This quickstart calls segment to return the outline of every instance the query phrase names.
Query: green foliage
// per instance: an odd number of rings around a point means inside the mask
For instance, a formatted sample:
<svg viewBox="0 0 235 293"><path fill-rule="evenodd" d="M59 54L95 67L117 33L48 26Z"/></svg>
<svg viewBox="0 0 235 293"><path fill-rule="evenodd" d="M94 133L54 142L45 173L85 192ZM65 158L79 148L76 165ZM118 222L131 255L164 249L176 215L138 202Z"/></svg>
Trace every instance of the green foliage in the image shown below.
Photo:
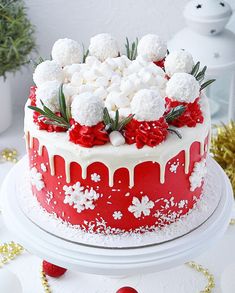
<svg viewBox="0 0 235 293"><path fill-rule="evenodd" d="M193 68L191 74L192 75L196 78L196 80L200 83L205 79L205 75L207 68L207 66L204 66L202 70L200 72L200 62L197 62ZM211 84L216 80L214 79L212 79L207 81L202 84L201 85L200 91L201 90L202 90Z"/></svg>
<svg viewBox="0 0 235 293"><path fill-rule="evenodd" d="M137 37L136 40L130 44L129 40L126 36L126 45L125 43L126 53L127 57L131 60L135 60L137 56L138 39Z"/></svg>
<svg viewBox="0 0 235 293"><path fill-rule="evenodd" d="M121 120L120 121L119 112L117 109L115 113L115 117L113 120L110 116L108 109L105 106L104 110L104 114L103 119L106 126L106 130L109 132L114 131L122 131L125 126L133 119L134 115L134 114L131 115Z"/></svg>
<svg viewBox="0 0 235 293"><path fill-rule="evenodd" d="M65 97L63 91L63 84L61 84L59 90L59 99L60 111L61 117L52 112L49 108L45 106L43 102L41 100L42 108L42 109L38 107L34 106L28 106L28 108L37 112L41 114L42 115L38 117L40 118L44 118L45 119L44 123L54 125L68 129L69 129L70 126L69 121L71 117L70 109L66 104Z"/></svg>
<svg viewBox="0 0 235 293"><path fill-rule="evenodd" d="M29 60L28 56L33 49L35 49L34 30L34 26L32 25L27 17L26 10L23 0L0 0L0 76L6 77L6 72L15 72L23 65L27 64Z"/></svg>
<svg viewBox="0 0 235 293"><path fill-rule="evenodd" d="M186 109L186 107L182 105L178 105L180 106L176 106L175 108L172 108L168 114L166 114L165 118L167 122L168 123L169 123L180 117L185 111Z"/></svg>

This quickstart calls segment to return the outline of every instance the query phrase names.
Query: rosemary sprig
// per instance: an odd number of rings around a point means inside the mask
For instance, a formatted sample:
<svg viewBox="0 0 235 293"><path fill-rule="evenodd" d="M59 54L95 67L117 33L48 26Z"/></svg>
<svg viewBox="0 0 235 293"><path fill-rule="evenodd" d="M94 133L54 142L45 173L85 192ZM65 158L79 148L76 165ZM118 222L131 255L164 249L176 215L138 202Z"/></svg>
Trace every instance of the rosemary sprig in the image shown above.
<svg viewBox="0 0 235 293"><path fill-rule="evenodd" d="M200 71L199 72L200 68L200 62L197 62L193 68L191 72L191 76L192 74L200 84L205 78L206 70L207 70L207 66L204 66L202 70ZM202 90L208 86L216 80L214 79L212 79L202 84L200 90Z"/></svg>
<svg viewBox="0 0 235 293"><path fill-rule="evenodd" d="M110 117L110 115L108 110L105 106L104 111L104 113L103 120L106 126L106 130L109 132L116 131L122 131L125 126L133 119L134 115L134 114L131 115L125 118L120 121L120 117L119 112L117 109L115 113L115 117L114 119Z"/></svg>
<svg viewBox="0 0 235 293"><path fill-rule="evenodd" d="M85 49L84 43L83 45L82 43L83 49L83 63L85 63L86 59L89 54L89 49Z"/></svg>
<svg viewBox="0 0 235 293"><path fill-rule="evenodd" d="M131 60L135 60L137 56L137 50L138 42L138 38L136 38L136 40L130 44L129 40L126 36L126 43L125 45L126 49L126 53L127 57Z"/></svg>
<svg viewBox="0 0 235 293"><path fill-rule="evenodd" d="M182 139L182 135L181 134L178 130L172 128L168 128L167 130L172 133L176 134L178 137L178 138Z"/></svg>
<svg viewBox="0 0 235 293"><path fill-rule="evenodd" d="M180 105L176 107L171 109L169 113L165 115L165 120L166 118L167 123L171 122L180 117L184 112L186 108L185 106L181 105Z"/></svg>
<svg viewBox="0 0 235 293"><path fill-rule="evenodd" d="M58 116L54 113L46 106L45 105L41 99L42 109L36 106L28 106L28 108L37 112L41 114L38 119L45 119L44 123L59 126L68 129L70 126L69 120L70 122L71 115L69 107L67 107L64 94L63 91L63 84L61 84L59 90L59 101L61 117Z"/></svg>

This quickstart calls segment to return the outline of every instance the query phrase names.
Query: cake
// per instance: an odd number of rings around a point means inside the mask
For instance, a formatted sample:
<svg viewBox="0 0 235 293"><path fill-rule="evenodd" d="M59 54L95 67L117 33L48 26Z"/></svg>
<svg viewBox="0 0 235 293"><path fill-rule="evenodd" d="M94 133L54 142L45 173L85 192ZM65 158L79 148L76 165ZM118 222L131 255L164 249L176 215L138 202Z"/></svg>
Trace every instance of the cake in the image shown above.
<svg viewBox="0 0 235 293"><path fill-rule="evenodd" d="M210 115L208 101L202 90L213 81L202 82L207 68L200 69L200 62L195 63L190 53L185 51L168 52L166 44L158 35L149 34L130 44L128 38L126 44L127 54L123 54L116 39L109 34L100 34L91 38L89 48L86 52L78 42L66 38L56 41L52 49L51 60L42 60L35 69L33 76L35 86L31 86L29 98L25 108L25 133L29 162L32 194L45 214L49 214L65 226L71 228L80 235L86 236L82 242L89 244L89 238L95 236L97 246L105 245L99 242L100 236L104 239L115 237L132 239L127 244L133 247L136 238L154 235L184 218L193 211L196 204L202 199L204 180L206 172L206 160L210 138ZM115 241L108 241L106 246L116 246Z"/></svg>

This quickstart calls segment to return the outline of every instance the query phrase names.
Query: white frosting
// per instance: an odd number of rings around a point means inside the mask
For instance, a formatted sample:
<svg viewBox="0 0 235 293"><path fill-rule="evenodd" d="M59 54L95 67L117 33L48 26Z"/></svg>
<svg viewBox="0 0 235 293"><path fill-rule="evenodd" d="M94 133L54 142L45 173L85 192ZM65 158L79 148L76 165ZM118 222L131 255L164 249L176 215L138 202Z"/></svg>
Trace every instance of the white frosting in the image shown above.
<svg viewBox="0 0 235 293"><path fill-rule="evenodd" d="M131 103L131 107L132 111L135 115L135 119L141 121L155 121L162 117L165 111L165 103L159 92L154 90L142 89L136 93Z"/></svg>
<svg viewBox="0 0 235 293"><path fill-rule="evenodd" d="M60 107L59 106L59 89L60 83L57 81L48 81L39 86L36 90L36 103L39 108L42 108L41 100L52 112L56 112L59 111Z"/></svg>
<svg viewBox="0 0 235 293"><path fill-rule="evenodd" d="M63 82L64 78L64 74L62 69L55 61L47 60L38 65L35 70L33 75L33 79L36 85L39 86L46 82L51 81L57 81L61 83Z"/></svg>
<svg viewBox="0 0 235 293"><path fill-rule="evenodd" d="M87 92L82 94L75 96L71 105L71 110L72 118L77 122L82 125L91 126L95 125L103 120L103 116L104 104L101 98L100 98L90 93Z"/></svg>
<svg viewBox="0 0 235 293"><path fill-rule="evenodd" d="M59 39L54 43L51 54L52 55L52 59L54 60L63 67L67 65L70 65L74 63L81 63L83 59L83 49L81 45L77 42L73 40L66 38L62 39Z"/></svg>
<svg viewBox="0 0 235 293"><path fill-rule="evenodd" d="M166 89L166 94L168 97L181 102L186 102L190 103L195 101L195 99L199 97L200 88L200 84L199 83L195 78L195 77L190 74L184 73L175 73L170 79L167 84Z"/></svg>
<svg viewBox="0 0 235 293"><path fill-rule="evenodd" d="M87 167L94 162L101 162L108 168L109 174L109 185L113 187L113 178L116 170L123 167L127 169L129 173L129 183L130 187L134 186L134 169L139 163L148 161L157 162L160 166L160 182L164 184L165 176L165 170L167 162L183 150L185 154L185 172L188 173L190 160L190 148L192 143L196 141L200 143L201 147L201 154L204 154L205 144L205 140L210 131L210 116L208 102L207 98L203 95L201 99L201 107L203 111L204 121L202 124L197 124L195 128L182 127L181 130L182 140L173 134L169 134L166 141L154 148L145 146L141 149L137 149L135 145L129 145L125 144L115 148L109 143L101 146L97 146L90 149L85 148L68 141L67 134L65 133L49 133L45 131L38 130L37 126L33 122L32 116L34 112L26 108L25 111L25 127L26 139L29 138L29 147L33 148L33 138L37 138L39 141L39 155L42 154L42 149L44 145L48 152L50 168L52 175L54 174L54 156L58 155L64 158L66 166L66 182L70 181L70 162L76 162L81 166L82 172L82 177L86 179Z"/></svg>
<svg viewBox="0 0 235 293"><path fill-rule="evenodd" d="M119 49L117 41L109 34L105 33L103 33L95 36L90 39L89 52L89 54L96 57L101 61L103 61L109 57L117 57L119 54Z"/></svg>
<svg viewBox="0 0 235 293"><path fill-rule="evenodd" d="M184 50L180 50L178 51L173 51L169 53L166 58L164 64L165 70L167 74L167 75L171 77L174 73L184 72L187 73L191 73L192 69L194 65L194 61L192 55L188 52Z"/></svg>
<svg viewBox="0 0 235 293"><path fill-rule="evenodd" d="M138 54L139 55L143 56L145 58L149 61L157 61L161 60L166 56L167 50L167 46L165 42L158 36L153 34L147 34L141 38L138 44L137 50Z"/></svg>

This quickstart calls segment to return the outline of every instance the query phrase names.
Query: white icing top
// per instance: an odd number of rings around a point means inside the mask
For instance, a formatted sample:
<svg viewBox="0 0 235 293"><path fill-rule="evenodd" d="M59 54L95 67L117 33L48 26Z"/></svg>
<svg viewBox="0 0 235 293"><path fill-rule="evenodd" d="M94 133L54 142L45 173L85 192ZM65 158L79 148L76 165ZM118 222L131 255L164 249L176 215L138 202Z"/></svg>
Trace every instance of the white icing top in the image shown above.
<svg viewBox="0 0 235 293"><path fill-rule="evenodd" d="M54 43L51 54L52 55L52 59L56 61L61 67L75 63L81 63L83 59L83 49L81 45L77 42L73 40L66 38L62 39L59 39Z"/></svg>
<svg viewBox="0 0 235 293"><path fill-rule="evenodd" d="M167 46L165 42L157 35L151 34L147 34L141 38L138 44L137 50L138 54L139 55L143 56L145 58L149 61L157 61L161 60L166 56L167 50Z"/></svg>
<svg viewBox="0 0 235 293"><path fill-rule="evenodd" d="M96 35L90 39L89 52L89 54L96 57L101 61L103 61L109 57L117 57L119 54L119 49L117 41L109 34L105 33L100 34Z"/></svg>
<svg viewBox="0 0 235 293"><path fill-rule="evenodd" d="M155 121L162 117L165 111L165 102L158 91L156 89L155 91L146 89L142 89L136 93L131 103L131 107L132 113L136 114L135 115L135 119L139 121Z"/></svg>
<svg viewBox="0 0 235 293"><path fill-rule="evenodd" d="M33 75L33 79L36 85L39 86L46 82L55 80L61 83L63 82L64 78L64 74L62 69L55 61L47 60L38 65L35 70Z"/></svg>
<svg viewBox="0 0 235 293"><path fill-rule="evenodd" d="M42 147L46 146L49 155L50 169L53 176L54 172L54 156L58 155L64 158L66 166L66 172L67 182L70 182L70 169L69 167L71 162L76 162L81 166L83 178L86 178L86 171L88 166L94 162L101 162L106 165L109 171L109 183L111 187L113 184L113 177L116 170L122 167L126 168L129 172L130 178L129 186L134 186L134 170L135 166L142 162L151 161L159 163L160 167L160 180L163 184L165 177L165 167L168 161L182 151L185 151L185 172L188 173L190 159L189 157L191 144L196 141L200 142L201 146L201 153L204 154L204 147L205 139L208 135L210 130L210 116L207 98L203 95L201 99L201 106L204 117L204 122L201 124L197 124L195 128L182 127L180 130L183 138L179 139L175 134L168 134L167 140L161 144L154 148L145 146L141 149L137 149L135 145L121 145L117 148L113 147L110 143L100 146L96 146L92 148L85 148L68 141L67 134L65 133L49 133L45 131L39 130L33 122L33 111L32 111L26 107L25 112L25 127L26 139L28 135L30 138L29 146L32 147L34 137L39 140L39 155L42 151Z"/></svg>
<svg viewBox="0 0 235 293"><path fill-rule="evenodd" d="M183 72L187 73L191 73L192 69L194 65L194 61L192 55L188 52L184 50L180 50L178 51L174 51L169 53L166 58L164 64L165 70L167 75L170 77L175 73Z"/></svg>
<svg viewBox="0 0 235 293"><path fill-rule="evenodd" d="M181 102L186 102L190 103L195 101L195 99L199 97L200 86L199 82L195 79L195 77L190 74L184 73L175 73L170 79L167 84L166 89L166 94L168 97Z"/></svg>

